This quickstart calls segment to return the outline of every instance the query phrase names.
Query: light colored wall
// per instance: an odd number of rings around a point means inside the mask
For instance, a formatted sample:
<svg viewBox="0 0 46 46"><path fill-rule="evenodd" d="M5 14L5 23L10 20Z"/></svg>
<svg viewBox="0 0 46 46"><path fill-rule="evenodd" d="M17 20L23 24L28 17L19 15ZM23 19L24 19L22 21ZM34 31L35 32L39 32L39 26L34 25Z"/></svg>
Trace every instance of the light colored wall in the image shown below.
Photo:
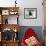
<svg viewBox="0 0 46 46"><path fill-rule="evenodd" d="M44 15L43 17L43 11L42 0L24 0L24 5L20 4L22 5L21 9L22 9L20 13L21 13L20 16L19 20L20 20L21 25L23 26L27 25L25 26L43 26L43 19ZM37 8L37 19L24 19L24 8ZM21 17L21 21L20 19Z"/></svg>
<svg viewBox="0 0 46 46"><path fill-rule="evenodd" d="M19 24L22 26L43 26L43 11L42 0L20 0L22 1L18 0L17 1L19 8L20 6L19 15L20 15L19 18ZM37 19L24 19L24 8L37 8ZM11 6L15 6L15 5L14 1L16 0L8 0L10 1L6 0L0 0L0 6L4 7L5 5L5 7L9 6L7 7ZM12 18L12 17L11 16L11 18ZM14 22L14 21L13 20L13 22Z"/></svg>

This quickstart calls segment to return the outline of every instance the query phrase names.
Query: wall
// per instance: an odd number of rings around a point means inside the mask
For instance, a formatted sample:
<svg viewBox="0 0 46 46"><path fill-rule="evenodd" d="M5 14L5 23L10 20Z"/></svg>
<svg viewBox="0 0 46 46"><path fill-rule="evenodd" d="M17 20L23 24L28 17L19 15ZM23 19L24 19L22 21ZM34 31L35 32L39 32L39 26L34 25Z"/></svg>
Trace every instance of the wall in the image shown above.
<svg viewBox="0 0 46 46"><path fill-rule="evenodd" d="M43 26L43 9L42 11L43 7L42 4L42 0L24 0L24 4L23 2L24 5L20 4L22 5L21 9L22 9L20 12L20 18L19 18L20 22L22 26ZM24 19L24 8L37 8L37 19ZM20 19L21 18L21 21ZM22 22L23 23L21 23L21 22Z"/></svg>
<svg viewBox="0 0 46 46"><path fill-rule="evenodd" d="M19 14L20 15L19 18L19 24L22 26L43 26L43 11L42 0L20 0L22 1L18 0L17 1L18 5L16 5L20 7ZM37 8L37 19L24 19L24 8ZM11 6L15 6L15 5L14 1L16 0L8 0L10 1L6 0L0 0L0 6L4 7L5 5L5 7L9 6L7 7ZM11 16L10 18L12 18ZM10 19L9 18L9 20L10 20Z"/></svg>

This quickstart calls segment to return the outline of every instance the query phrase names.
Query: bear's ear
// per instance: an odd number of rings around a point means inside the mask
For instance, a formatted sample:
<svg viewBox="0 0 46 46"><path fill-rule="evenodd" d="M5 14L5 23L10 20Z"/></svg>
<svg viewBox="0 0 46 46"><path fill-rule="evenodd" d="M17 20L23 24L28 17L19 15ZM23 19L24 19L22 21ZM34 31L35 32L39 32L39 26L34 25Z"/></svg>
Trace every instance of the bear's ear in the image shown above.
<svg viewBox="0 0 46 46"><path fill-rule="evenodd" d="M30 37L27 39L25 39L25 43L29 46L31 46L31 41Z"/></svg>
<svg viewBox="0 0 46 46"><path fill-rule="evenodd" d="M27 43L28 39L25 39L25 43Z"/></svg>

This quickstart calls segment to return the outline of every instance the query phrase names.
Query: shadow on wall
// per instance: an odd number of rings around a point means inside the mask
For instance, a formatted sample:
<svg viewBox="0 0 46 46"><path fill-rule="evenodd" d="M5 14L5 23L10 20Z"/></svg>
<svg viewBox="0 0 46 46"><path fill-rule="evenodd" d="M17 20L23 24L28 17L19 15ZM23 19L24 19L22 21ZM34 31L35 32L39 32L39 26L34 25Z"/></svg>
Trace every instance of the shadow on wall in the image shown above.
<svg viewBox="0 0 46 46"><path fill-rule="evenodd" d="M43 43L43 35L42 37L43 33L42 34L43 31L41 26L21 26L20 29L19 33L19 37L20 43L22 39L26 30L29 28L32 28L37 34L38 38L41 43Z"/></svg>

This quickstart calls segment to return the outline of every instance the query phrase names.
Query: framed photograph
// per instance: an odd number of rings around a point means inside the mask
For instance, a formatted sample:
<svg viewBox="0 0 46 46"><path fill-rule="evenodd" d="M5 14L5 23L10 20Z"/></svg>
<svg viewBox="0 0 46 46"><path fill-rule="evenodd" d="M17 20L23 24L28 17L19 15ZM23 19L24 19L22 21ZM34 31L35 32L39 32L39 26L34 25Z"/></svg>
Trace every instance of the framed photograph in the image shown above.
<svg viewBox="0 0 46 46"><path fill-rule="evenodd" d="M36 19L37 17L37 8L24 8L24 19Z"/></svg>
<svg viewBox="0 0 46 46"><path fill-rule="evenodd" d="M2 10L2 15L9 15L9 10Z"/></svg>
<svg viewBox="0 0 46 46"><path fill-rule="evenodd" d="M9 13L11 15L16 15L18 12L17 11L13 9L14 10L10 10Z"/></svg>

